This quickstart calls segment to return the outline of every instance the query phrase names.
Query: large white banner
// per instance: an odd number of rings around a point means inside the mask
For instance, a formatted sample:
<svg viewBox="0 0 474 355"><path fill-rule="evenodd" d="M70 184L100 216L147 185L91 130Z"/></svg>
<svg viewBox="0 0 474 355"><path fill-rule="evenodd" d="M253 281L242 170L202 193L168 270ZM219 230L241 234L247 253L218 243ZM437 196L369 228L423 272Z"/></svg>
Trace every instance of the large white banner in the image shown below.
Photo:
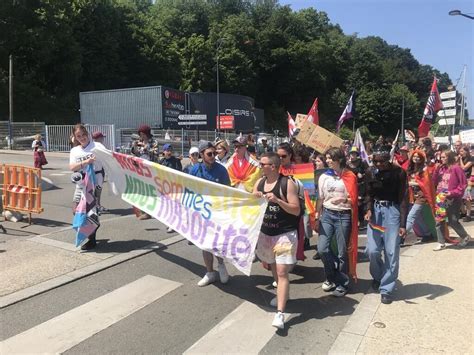
<svg viewBox="0 0 474 355"><path fill-rule="evenodd" d="M149 214L177 232L200 248L225 259L246 275L250 275L255 249L267 202L264 198L257 198L246 192L205 180L135 157L96 148L94 152L105 168L110 183L123 200Z"/></svg>

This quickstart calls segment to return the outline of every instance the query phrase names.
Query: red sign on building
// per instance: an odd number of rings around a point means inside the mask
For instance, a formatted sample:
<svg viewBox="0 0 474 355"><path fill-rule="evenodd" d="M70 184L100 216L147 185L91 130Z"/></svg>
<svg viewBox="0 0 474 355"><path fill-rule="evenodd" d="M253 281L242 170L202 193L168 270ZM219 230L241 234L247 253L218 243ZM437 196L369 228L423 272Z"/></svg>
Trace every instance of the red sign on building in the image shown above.
<svg viewBox="0 0 474 355"><path fill-rule="evenodd" d="M234 128L234 116L232 115L219 115L221 116L216 116L216 123L217 123L216 127L221 129L222 130L233 130ZM218 117L220 117L220 124L219 126Z"/></svg>

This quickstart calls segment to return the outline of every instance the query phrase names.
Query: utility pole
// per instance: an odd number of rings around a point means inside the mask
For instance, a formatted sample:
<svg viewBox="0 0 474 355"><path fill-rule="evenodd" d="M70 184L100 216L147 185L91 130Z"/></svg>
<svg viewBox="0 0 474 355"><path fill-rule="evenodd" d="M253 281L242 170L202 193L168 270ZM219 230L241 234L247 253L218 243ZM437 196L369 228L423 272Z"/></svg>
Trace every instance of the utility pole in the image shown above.
<svg viewBox="0 0 474 355"><path fill-rule="evenodd" d="M402 108L401 125L401 132L402 146L403 146L405 142L404 127L404 119L405 101L404 96L403 94L402 101Z"/></svg>
<svg viewBox="0 0 474 355"><path fill-rule="evenodd" d="M9 134L8 143L9 149L13 150L13 131L12 127L13 117L13 58L11 54L10 53L9 60Z"/></svg>

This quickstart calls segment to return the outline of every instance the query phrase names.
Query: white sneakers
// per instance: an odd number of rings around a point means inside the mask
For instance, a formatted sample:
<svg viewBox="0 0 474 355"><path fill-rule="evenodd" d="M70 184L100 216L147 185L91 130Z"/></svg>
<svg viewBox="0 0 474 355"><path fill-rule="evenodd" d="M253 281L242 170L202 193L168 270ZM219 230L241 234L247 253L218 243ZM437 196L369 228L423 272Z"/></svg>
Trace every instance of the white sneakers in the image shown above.
<svg viewBox="0 0 474 355"><path fill-rule="evenodd" d="M207 272L204 276L198 283L197 285L200 287L206 286L218 280L218 275L220 280L221 284L225 284L229 281L229 276L224 263L220 264L219 262L218 267L218 272Z"/></svg>
<svg viewBox="0 0 474 355"><path fill-rule="evenodd" d="M438 243L438 244L434 249L433 247L433 251L437 251L444 250L446 247L447 246L443 243Z"/></svg>
<svg viewBox="0 0 474 355"><path fill-rule="evenodd" d="M207 272L204 276L198 283L197 285L200 287L206 286L210 284L215 282L217 279L217 273L215 272Z"/></svg>
<svg viewBox="0 0 474 355"><path fill-rule="evenodd" d="M228 282L229 278L228 271L227 273L226 267L224 263L218 263L218 270L220 281L222 284L226 284Z"/></svg>
<svg viewBox="0 0 474 355"><path fill-rule="evenodd" d="M284 315L282 312L278 311L275 315L274 319L272 323L272 326L277 328L280 329L284 329Z"/></svg>
<svg viewBox="0 0 474 355"><path fill-rule="evenodd" d="M329 281L326 280L322 285L322 290L326 292L329 292L335 289L336 287L335 283L333 283Z"/></svg>

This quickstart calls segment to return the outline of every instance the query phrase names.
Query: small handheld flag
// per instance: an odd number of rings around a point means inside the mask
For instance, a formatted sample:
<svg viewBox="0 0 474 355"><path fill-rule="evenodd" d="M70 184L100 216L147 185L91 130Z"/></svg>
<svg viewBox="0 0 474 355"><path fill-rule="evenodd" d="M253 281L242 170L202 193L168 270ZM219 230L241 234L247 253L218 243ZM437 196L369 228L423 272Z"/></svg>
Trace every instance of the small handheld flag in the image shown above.
<svg viewBox="0 0 474 355"><path fill-rule="evenodd" d="M369 227L373 230L383 233L386 231L386 228L384 227L370 222L369 225Z"/></svg>
<svg viewBox="0 0 474 355"><path fill-rule="evenodd" d="M318 102L318 98L315 98L315 99L307 115L307 119L308 121L317 125L319 125L319 117Z"/></svg>
<svg viewBox="0 0 474 355"><path fill-rule="evenodd" d="M289 137L292 137L296 129L296 124L293 118L289 112L287 112L288 118L288 133Z"/></svg>
<svg viewBox="0 0 474 355"><path fill-rule="evenodd" d="M354 98L355 94L355 90L354 89L344 110L337 123L336 133L337 131L338 133L343 123L347 120L353 117L355 112Z"/></svg>

